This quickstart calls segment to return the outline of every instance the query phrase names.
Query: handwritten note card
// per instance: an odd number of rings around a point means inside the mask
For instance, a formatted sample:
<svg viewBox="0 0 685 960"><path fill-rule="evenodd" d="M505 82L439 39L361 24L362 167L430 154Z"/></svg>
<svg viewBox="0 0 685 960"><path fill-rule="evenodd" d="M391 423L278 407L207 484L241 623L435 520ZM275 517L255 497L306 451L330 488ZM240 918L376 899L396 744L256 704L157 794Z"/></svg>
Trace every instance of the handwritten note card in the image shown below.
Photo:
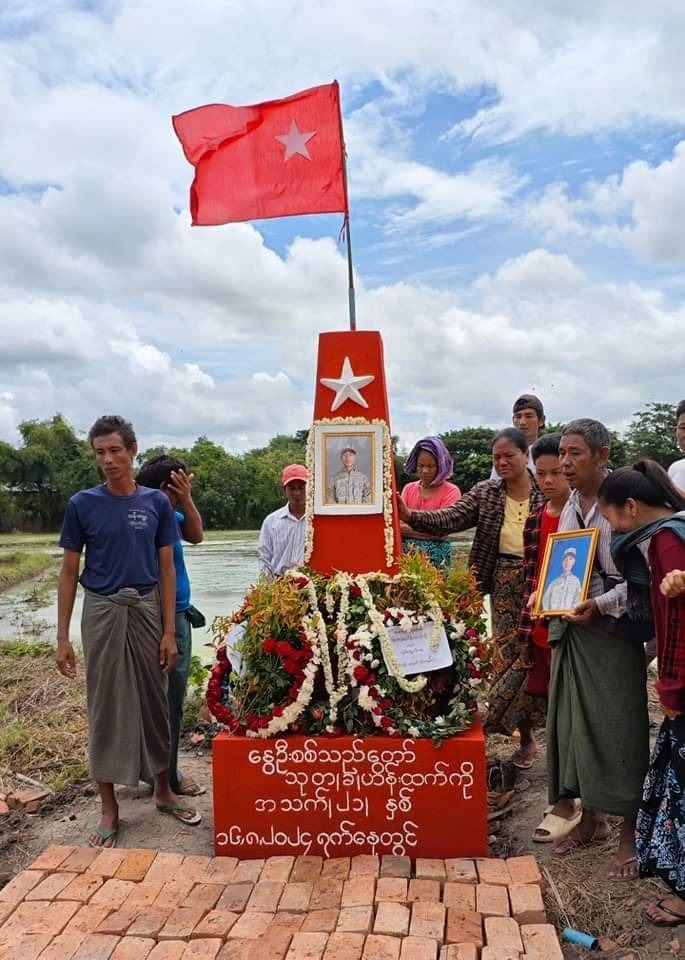
<svg viewBox="0 0 685 960"><path fill-rule="evenodd" d="M414 627L411 631L406 631L398 626L388 627L388 633L401 669L404 676L434 671L451 665L453 661L444 628L441 627L439 646L433 651L432 644L433 625L429 623L423 626Z"/></svg>

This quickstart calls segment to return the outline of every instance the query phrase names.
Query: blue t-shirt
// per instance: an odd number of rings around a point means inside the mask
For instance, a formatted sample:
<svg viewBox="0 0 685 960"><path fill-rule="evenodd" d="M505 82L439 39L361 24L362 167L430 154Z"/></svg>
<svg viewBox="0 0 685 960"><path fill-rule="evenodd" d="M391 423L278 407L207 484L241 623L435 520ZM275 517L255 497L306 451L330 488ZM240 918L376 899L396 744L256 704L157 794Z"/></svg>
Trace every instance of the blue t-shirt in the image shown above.
<svg viewBox="0 0 685 960"><path fill-rule="evenodd" d="M173 544L173 556L176 574L176 611L180 612L188 609L190 605L190 600L191 594L189 577L185 566L183 545L181 538ZM181 512L175 510L175 517L181 529L185 518Z"/></svg>
<svg viewBox="0 0 685 960"><path fill-rule="evenodd" d="M103 485L79 492L71 497L67 505L59 546L79 553L85 545L85 565L80 581L84 587L98 594L109 595L124 587L133 587L144 593L159 583L158 549L173 545L179 538L179 530L172 506L165 494L158 490L138 486L135 493L128 496L115 496Z"/></svg>

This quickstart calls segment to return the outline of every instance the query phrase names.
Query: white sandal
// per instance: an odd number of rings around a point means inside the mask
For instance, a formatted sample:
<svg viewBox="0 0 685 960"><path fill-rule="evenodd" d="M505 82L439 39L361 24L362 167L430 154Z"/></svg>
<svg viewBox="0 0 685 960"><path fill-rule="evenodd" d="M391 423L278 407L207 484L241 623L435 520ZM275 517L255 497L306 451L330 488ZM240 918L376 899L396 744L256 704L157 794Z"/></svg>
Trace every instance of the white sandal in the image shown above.
<svg viewBox="0 0 685 960"><path fill-rule="evenodd" d="M540 843L552 843L568 835L579 823L582 817L582 805L576 800L576 814L571 819L567 819L551 812L554 807L548 807L542 820L535 829L532 836L533 842ZM545 831L547 835L543 836L537 835L539 831Z"/></svg>

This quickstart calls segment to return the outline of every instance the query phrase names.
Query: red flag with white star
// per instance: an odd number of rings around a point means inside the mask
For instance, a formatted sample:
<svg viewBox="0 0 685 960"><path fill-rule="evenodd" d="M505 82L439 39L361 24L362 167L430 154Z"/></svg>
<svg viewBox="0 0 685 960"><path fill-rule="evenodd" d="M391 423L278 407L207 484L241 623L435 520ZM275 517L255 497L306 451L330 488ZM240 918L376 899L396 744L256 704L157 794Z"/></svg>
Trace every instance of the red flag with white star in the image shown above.
<svg viewBox="0 0 685 960"><path fill-rule="evenodd" d="M249 106L207 105L173 116L173 125L188 160L196 170L189 196L193 225L216 225L231 222L313 213L348 212L338 83L307 89L284 99Z"/></svg>

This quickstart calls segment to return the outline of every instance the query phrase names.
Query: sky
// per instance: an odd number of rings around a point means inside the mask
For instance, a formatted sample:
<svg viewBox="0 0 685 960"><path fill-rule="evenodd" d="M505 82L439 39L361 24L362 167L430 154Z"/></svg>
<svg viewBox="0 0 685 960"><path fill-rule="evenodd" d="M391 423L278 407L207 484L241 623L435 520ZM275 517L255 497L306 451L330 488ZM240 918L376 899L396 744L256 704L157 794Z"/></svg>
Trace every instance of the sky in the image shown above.
<svg viewBox="0 0 685 960"><path fill-rule="evenodd" d="M346 249L339 243L340 215L299 217L192 229L187 205L192 173L171 127L171 115L207 103L251 104L338 79L348 155L358 326L383 333L392 428L406 447L425 434L476 425L505 426L520 392L538 393L552 422L591 415L620 430L648 402L681 400L685 307L685 5L679 0L585 0L544 2L439 0L132 0L5 0L0 7L0 438L17 443L19 423L60 413L83 432L102 413L121 413L133 421L142 445L186 445L202 434L238 453L311 423L318 332L347 328Z"/></svg>

